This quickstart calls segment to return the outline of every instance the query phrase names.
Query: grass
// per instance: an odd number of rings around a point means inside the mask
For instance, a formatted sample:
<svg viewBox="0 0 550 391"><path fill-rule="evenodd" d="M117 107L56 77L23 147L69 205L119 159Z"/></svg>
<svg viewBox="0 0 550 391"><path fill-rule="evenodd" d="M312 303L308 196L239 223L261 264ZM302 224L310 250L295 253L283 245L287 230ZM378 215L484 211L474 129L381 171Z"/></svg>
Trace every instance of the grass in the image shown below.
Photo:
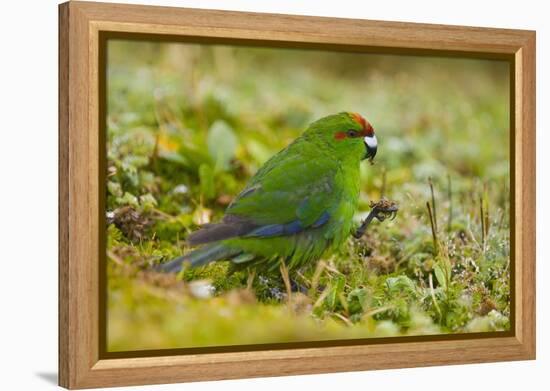
<svg viewBox="0 0 550 391"><path fill-rule="evenodd" d="M107 138L108 142L107 202L108 350L115 351L339 339L506 330L510 328L510 245L508 64L495 61L351 54L314 51L112 41L109 45ZM343 110L361 112L374 125L380 144L375 166L363 165L358 223L369 212L369 202L384 196L400 204L397 219L371 225L361 240L350 239L343 248L292 275L290 298L280 274L251 276L245 271L228 274L226 261L187 271L177 276L152 273L150 267L186 252L185 237L202 224L219 219L229 203L263 162L296 137L313 119Z"/></svg>

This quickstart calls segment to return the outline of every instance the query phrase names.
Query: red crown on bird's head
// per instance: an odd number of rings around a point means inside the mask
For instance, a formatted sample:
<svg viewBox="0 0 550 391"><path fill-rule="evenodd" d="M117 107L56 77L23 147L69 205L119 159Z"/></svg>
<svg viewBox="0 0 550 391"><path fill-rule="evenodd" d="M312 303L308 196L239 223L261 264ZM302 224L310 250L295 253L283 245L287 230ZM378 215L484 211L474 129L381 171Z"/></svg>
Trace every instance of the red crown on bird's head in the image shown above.
<svg viewBox="0 0 550 391"><path fill-rule="evenodd" d="M360 114L356 113L349 113L352 119L358 123L362 127L363 133L362 135L371 137L374 133L374 130L371 124L363 117Z"/></svg>

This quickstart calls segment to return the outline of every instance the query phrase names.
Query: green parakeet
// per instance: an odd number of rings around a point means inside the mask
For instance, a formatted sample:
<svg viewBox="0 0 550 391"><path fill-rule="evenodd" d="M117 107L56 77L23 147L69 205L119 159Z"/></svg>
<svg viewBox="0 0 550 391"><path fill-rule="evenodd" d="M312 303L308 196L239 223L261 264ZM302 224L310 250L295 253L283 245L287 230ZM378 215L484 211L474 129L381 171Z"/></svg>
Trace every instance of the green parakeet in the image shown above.
<svg viewBox="0 0 550 391"><path fill-rule="evenodd" d="M193 267L221 260L231 261L235 266L274 269L282 259L290 271L310 262L318 260L327 249L339 247L353 231L352 219L358 205L360 185L360 162L367 158L372 162L377 150L377 141L372 125L359 114L344 112L322 118L312 123L302 135L267 161L250 180L247 185L228 207L222 220L218 223L205 225L188 236L187 240L190 245L201 245L198 249L164 264L160 265L161 271L178 272L186 261Z"/></svg>

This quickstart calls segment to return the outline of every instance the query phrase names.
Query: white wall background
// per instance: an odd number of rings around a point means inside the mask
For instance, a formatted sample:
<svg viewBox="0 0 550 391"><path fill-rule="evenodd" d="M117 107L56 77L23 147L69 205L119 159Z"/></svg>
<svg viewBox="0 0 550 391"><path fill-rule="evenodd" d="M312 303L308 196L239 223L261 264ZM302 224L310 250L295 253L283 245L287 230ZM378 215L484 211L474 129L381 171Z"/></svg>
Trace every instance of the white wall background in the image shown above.
<svg viewBox="0 0 550 391"><path fill-rule="evenodd" d="M52 0L1 1L0 22L0 261L3 269L0 275L0 359L1 363L0 388L6 390L55 389L57 366L57 1ZM226 0L176 0L138 1L134 3L266 12L495 27L537 29L537 99L538 103L537 126L538 206L537 237L537 299L538 361L395 370L186 384L139 388L161 390L235 390L300 389L321 390L328 389L411 390L440 389L445 391L483 389L497 390L544 389L550 368L550 353L548 323L550 312L548 301L549 255L550 187L546 171L550 166L550 137L548 133L549 77L550 68L548 15L545 11L545 2L526 0L519 2L466 0L447 2L432 0L401 1L303 0Z"/></svg>

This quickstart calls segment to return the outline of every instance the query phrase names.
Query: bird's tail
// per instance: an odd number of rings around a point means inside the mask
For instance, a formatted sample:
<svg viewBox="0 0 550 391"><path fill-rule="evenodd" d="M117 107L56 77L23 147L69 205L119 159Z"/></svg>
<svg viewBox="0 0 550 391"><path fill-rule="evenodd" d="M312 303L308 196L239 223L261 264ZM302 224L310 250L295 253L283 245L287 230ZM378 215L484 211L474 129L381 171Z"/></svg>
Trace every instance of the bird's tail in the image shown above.
<svg viewBox="0 0 550 391"><path fill-rule="evenodd" d="M180 271L184 262L188 263L190 267L197 267L226 258L230 258L239 254L242 250L232 249L220 243L215 243L213 244L206 245L187 254L176 258L168 262L158 265L157 270L162 272L175 273Z"/></svg>

